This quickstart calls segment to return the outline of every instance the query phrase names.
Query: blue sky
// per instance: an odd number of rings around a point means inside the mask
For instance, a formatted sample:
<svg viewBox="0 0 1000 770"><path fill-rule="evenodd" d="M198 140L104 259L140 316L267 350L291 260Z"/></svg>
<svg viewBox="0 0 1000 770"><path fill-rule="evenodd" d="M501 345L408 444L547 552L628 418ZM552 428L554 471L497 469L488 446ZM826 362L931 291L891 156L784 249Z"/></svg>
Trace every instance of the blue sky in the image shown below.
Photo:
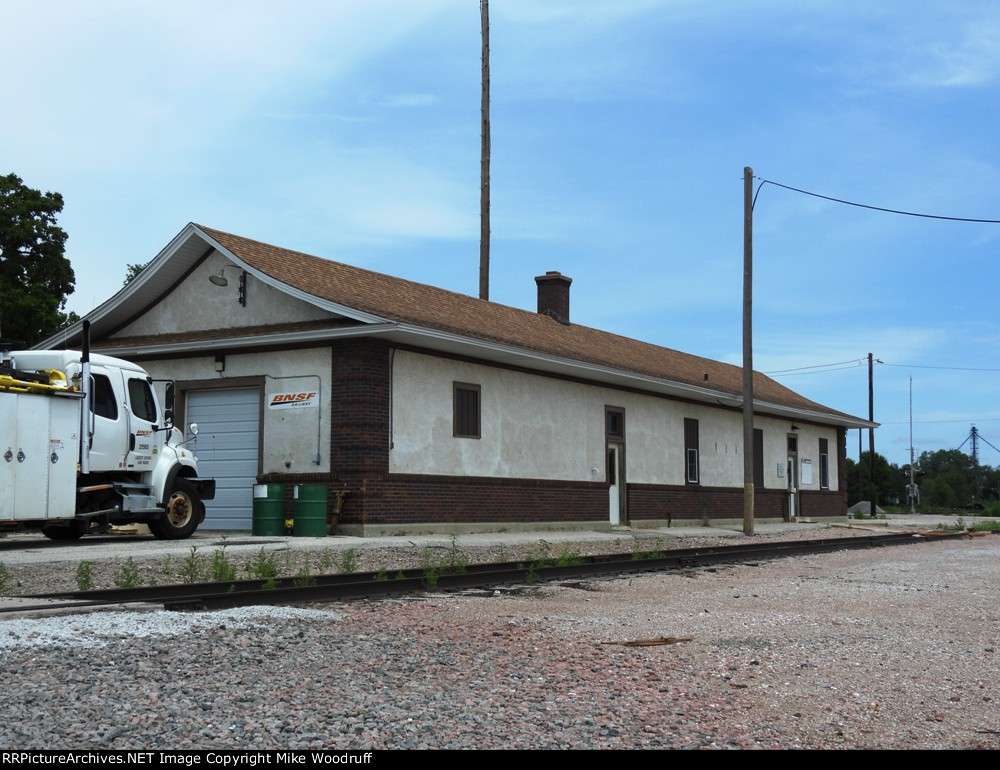
<svg viewBox="0 0 1000 770"><path fill-rule="evenodd" d="M940 2L593 0L495 0L491 3L492 301L534 310L534 276L555 269L572 277L572 319L580 323L739 365L742 359L743 168L751 165L757 177L863 204L954 217L1000 219L1000 3ZM480 36L478 0L174 1L168 3L56 0L33 4L3 0L5 52L0 74L0 173L15 173L32 187L63 193L67 251L78 280L68 308L83 314L119 289L128 263L147 262L190 221L302 251L474 295L478 293ZM909 460L909 384L913 389L913 444L917 451L958 448L974 423L985 440L1000 447L1000 339L996 306L1000 226L896 216L837 204L765 184L754 211L754 365L764 373L839 363L827 370L776 376L787 386L838 410L868 416L867 353L885 362L875 367L876 449L898 465ZM982 442L980 462L1000 466L1000 453ZM857 431L851 431L847 450L857 454Z"/></svg>

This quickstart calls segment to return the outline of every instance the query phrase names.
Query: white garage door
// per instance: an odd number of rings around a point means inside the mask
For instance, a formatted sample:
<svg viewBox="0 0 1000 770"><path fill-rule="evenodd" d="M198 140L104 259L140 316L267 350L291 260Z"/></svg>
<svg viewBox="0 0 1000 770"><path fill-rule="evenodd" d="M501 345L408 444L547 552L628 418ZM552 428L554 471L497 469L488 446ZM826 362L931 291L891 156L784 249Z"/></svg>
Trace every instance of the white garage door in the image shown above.
<svg viewBox="0 0 1000 770"><path fill-rule="evenodd" d="M252 490L258 472L260 400L260 390L255 387L194 391L187 391L186 398L187 423L197 422L199 430L195 446L198 458L200 476L217 480L215 500L206 501L206 518L201 529L250 530L252 525Z"/></svg>

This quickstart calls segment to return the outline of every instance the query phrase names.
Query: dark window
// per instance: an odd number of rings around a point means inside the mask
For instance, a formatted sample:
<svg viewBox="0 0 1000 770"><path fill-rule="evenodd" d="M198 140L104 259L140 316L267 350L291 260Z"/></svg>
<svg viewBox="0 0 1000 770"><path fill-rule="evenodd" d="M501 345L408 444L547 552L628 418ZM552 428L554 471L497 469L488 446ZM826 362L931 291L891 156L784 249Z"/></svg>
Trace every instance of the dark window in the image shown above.
<svg viewBox="0 0 1000 770"><path fill-rule="evenodd" d="M830 489L829 476L828 447L828 440L824 438L819 438L819 461L820 489Z"/></svg>
<svg viewBox="0 0 1000 770"><path fill-rule="evenodd" d="M460 383L456 382L454 386L454 436L460 437L481 438L480 410L480 386L475 384Z"/></svg>
<svg viewBox="0 0 1000 770"><path fill-rule="evenodd" d="M92 411L95 415L112 420L117 420L118 416L117 403L112 385L108 377L100 374L92 374L92 390L91 401Z"/></svg>
<svg viewBox="0 0 1000 770"><path fill-rule="evenodd" d="M700 476L699 459L699 447L698 420L690 418L684 418L684 425L685 461L686 465L685 478L687 484L698 484Z"/></svg>
<svg viewBox="0 0 1000 770"><path fill-rule="evenodd" d="M157 422L157 413L155 400L149 383L145 379L129 378L128 383L129 402L132 413L140 419L153 423Z"/></svg>
<svg viewBox="0 0 1000 770"><path fill-rule="evenodd" d="M753 431L753 481L755 488L763 489L764 485L763 430L756 427Z"/></svg>
<svg viewBox="0 0 1000 770"><path fill-rule="evenodd" d="M606 407L606 436L607 440L618 441L624 441L625 437L625 416L624 409L613 407Z"/></svg>

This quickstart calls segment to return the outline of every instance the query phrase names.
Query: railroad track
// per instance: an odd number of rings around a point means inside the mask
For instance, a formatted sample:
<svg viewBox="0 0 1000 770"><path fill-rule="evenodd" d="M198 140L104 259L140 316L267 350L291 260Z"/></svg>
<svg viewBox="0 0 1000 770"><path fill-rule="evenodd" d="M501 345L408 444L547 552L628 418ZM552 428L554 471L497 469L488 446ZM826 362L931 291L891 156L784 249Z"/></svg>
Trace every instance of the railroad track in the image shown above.
<svg viewBox="0 0 1000 770"><path fill-rule="evenodd" d="M169 610L213 610L252 605L287 605L373 599L438 591L485 589L570 581L690 568L699 568L847 549L872 548L964 537L965 533L955 532L928 537L910 533L881 534L856 537L761 543L728 546L662 550L639 554L615 554L581 557L577 563L560 563L558 559L465 565L461 568L408 569L390 573L343 573L300 578L279 578L263 583L259 579L224 582L34 594L17 597L27 602L15 607L0 608L0 613L123 605L155 604Z"/></svg>

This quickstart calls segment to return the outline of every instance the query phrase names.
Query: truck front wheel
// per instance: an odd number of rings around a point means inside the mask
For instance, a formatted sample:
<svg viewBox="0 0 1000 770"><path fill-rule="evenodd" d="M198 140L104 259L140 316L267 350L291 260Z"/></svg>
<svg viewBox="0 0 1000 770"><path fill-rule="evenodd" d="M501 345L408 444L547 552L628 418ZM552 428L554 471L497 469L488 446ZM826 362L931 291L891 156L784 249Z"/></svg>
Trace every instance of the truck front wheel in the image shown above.
<svg viewBox="0 0 1000 770"><path fill-rule="evenodd" d="M163 539L180 539L187 538L194 532L204 515L204 507L193 485L185 478L176 478L172 491L165 503L165 509L161 515L148 523L150 531L157 537Z"/></svg>

